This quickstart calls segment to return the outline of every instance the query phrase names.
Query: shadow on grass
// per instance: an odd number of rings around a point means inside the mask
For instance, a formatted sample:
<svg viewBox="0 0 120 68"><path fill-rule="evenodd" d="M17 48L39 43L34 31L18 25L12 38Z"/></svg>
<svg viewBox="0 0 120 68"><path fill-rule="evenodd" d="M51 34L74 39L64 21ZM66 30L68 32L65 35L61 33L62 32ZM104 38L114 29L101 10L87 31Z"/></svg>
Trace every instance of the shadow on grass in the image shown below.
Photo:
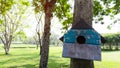
<svg viewBox="0 0 120 68"><path fill-rule="evenodd" d="M10 68L38 68L38 66L37 65L39 64L31 65L33 64L24 64L26 65L15 66L7 67Z"/></svg>
<svg viewBox="0 0 120 68"><path fill-rule="evenodd" d="M4 61L0 62L0 64L4 64L2 65L6 64L10 64L11 65L6 67L9 68L39 68L39 55L31 55L27 54L25 55L21 55L23 56L17 55L8 55L8 57L14 56L14 58L11 58ZM68 64L69 60L67 60L59 56L51 55L53 56L49 56L48 68L70 68L69 66L69 62ZM23 62L21 65L21 60ZM18 63L16 64L14 66L14 63ZM33 61L34 58L35 61ZM31 62L33 63L28 63ZM26 61L28 62L25 62Z"/></svg>
<svg viewBox="0 0 120 68"><path fill-rule="evenodd" d="M39 57L38 55L32 55L34 56L28 55L25 55L21 56L16 56L13 58L11 58L7 60L0 62L0 64L4 64L11 63L11 64L15 62L16 63L20 63L22 61L28 61ZM10 57L12 56L10 55L4 55ZM16 65L15 67L17 67ZM30 62L31 62L32 61L30 61ZM23 62L23 63L24 63L25 62Z"/></svg>
<svg viewBox="0 0 120 68"><path fill-rule="evenodd" d="M48 64L48 68L70 68L69 66L69 62L68 64L66 61L64 61L62 57L52 56L50 56ZM37 63L35 64L28 64L30 63L26 64L18 65L7 67L8 68L39 68L39 63L33 62L33 63ZM28 60L29 62L29 60L25 58L27 62ZM15 58L14 60L16 61ZM19 59L18 57L17 59ZM37 61L39 62L39 60ZM5 62L7 62L6 60ZM12 60L13 60L13 59L12 58ZM8 61L9 61L9 60L8 59Z"/></svg>
<svg viewBox="0 0 120 68"><path fill-rule="evenodd" d="M37 48L35 47L10 47L13 48L19 48L17 49L22 48Z"/></svg>
<svg viewBox="0 0 120 68"><path fill-rule="evenodd" d="M103 52L111 52L116 51L120 51L120 48L119 50L113 49L102 49Z"/></svg>

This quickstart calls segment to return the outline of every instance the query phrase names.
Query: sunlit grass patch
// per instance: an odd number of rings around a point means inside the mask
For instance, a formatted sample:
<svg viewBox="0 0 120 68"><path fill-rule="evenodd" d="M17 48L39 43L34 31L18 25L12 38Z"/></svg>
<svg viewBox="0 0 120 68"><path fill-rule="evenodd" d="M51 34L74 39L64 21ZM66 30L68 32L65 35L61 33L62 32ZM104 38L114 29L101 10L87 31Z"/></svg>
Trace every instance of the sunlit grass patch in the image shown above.
<svg viewBox="0 0 120 68"><path fill-rule="evenodd" d="M95 61L95 68L120 68L120 51L105 51L103 52L102 53L102 61Z"/></svg>

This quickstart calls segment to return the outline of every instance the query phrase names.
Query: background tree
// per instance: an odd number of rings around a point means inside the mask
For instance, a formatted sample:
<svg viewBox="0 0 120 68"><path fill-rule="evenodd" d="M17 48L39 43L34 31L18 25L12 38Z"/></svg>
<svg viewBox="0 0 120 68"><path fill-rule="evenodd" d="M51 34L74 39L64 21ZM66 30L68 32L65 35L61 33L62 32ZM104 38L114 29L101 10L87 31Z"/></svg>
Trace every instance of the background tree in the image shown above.
<svg viewBox="0 0 120 68"><path fill-rule="evenodd" d="M29 2L28 1L20 0L21 1L17 0L19 1L14 0L16 1L12 0L0 0L0 4L1 2L0 6L1 10L0 8L0 18L1 16L0 21L0 27L1 25L0 33L1 31L0 40L1 38L3 45L4 43L5 54L9 54L10 45L12 41L12 40L15 36L13 35L18 31L19 31L21 30L17 28L22 28L22 24L23 14L24 14L26 9L29 4Z"/></svg>
<svg viewBox="0 0 120 68"><path fill-rule="evenodd" d="M3 0L0 0L0 4L1 2L0 6L1 10L0 8L0 24L1 28L0 33L1 31L0 40L1 38L3 45L4 43L4 48L7 55L8 53L10 44L12 43L7 40L10 40L11 42L12 38L12 37L9 33L9 37L7 39L7 34L8 36L7 32L8 28L7 30L7 22L6 15L7 11L11 9L11 8L14 3L12 0L8 1L8 0L7 1ZM3 26L4 26L4 27L3 28ZM4 39L3 40L3 38L4 38ZM5 40L5 41L4 42L4 40Z"/></svg>

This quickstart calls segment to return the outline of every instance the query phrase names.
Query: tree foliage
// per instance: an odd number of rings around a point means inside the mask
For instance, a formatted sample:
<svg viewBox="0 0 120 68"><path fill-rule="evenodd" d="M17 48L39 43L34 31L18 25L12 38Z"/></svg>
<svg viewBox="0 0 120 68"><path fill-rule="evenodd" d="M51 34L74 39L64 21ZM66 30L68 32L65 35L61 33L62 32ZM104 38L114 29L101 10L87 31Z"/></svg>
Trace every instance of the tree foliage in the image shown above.
<svg viewBox="0 0 120 68"><path fill-rule="evenodd" d="M94 0L94 19L92 20L95 20L98 24L98 22L102 22L100 23L102 24L106 23L104 21L104 16L107 16L111 18L114 22L113 21L111 25L119 22L120 19L119 18L115 19L115 16L119 14L120 14L120 8L119 10L120 6L120 3L119 5L120 1L120 0ZM56 10L55 15L61 20L63 21L59 21L63 24L64 27L62 28L67 29L72 22L72 16L73 18L72 14L71 9L72 11L70 4L67 0L63 1L65 0L59 0L56 2L58 2L56 7L55 10L55 12ZM110 27L109 25L108 28Z"/></svg>
<svg viewBox="0 0 120 68"><path fill-rule="evenodd" d="M0 0L0 8L3 8L1 9L0 10L0 14L5 15L7 11L11 9L12 6L15 2L12 0Z"/></svg>
<svg viewBox="0 0 120 68"><path fill-rule="evenodd" d="M113 24L114 23L116 23L120 20L118 19L114 19L115 17L115 15L119 14L120 12L120 8L119 10L120 6L120 3L119 5L120 1L118 0L94 0L94 20L96 20L96 22L102 21L101 22L101 24L104 24L103 20L105 15L106 16L107 16L114 20ZM65 0L57 0L56 7L55 5L54 11L54 15L59 18L60 21L61 19L61 22L63 25L66 30L68 27L72 22L72 16L73 18L72 14L71 10L72 11L69 1ZM35 11L37 12L41 10L43 10L43 8L42 8L40 3L39 5L39 1L35 0L34 5L36 6Z"/></svg>
<svg viewBox="0 0 120 68"><path fill-rule="evenodd" d="M120 1L118 0L94 0L94 19L96 22L96 23L100 21L102 25L103 23L104 25L104 21L102 20L104 20L104 16L107 16L114 20L113 24L118 22L120 20L118 19L113 19L116 17L114 16L120 13L120 8L119 10L120 6L120 3L119 5ZM72 22L72 16L73 18L72 14L71 10L72 11L69 1L65 0L57 0L56 7L55 5L54 12L54 16L55 16L59 19L62 24L64 29L68 29L68 28ZM43 5L38 2L40 1L34 0L34 2L33 2L36 7L35 8L35 12L37 12L41 10L42 10L44 9L40 6ZM108 27L109 29L109 26Z"/></svg>
<svg viewBox="0 0 120 68"><path fill-rule="evenodd" d="M118 19L113 19L116 17L114 16L120 13L120 8L119 10L120 6L120 3L119 5L120 1L120 0L94 0L94 15L96 22L102 21L101 22L101 24L104 24L103 19L104 21L104 16L107 16L114 20L113 24L118 22L120 20Z"/></svg>
<svg viewBox="0 0 120 68"><path fill-rule="evenodd" d="M70 25L71 23L72 25L72 19L73 21L72 16L73 18L72 9L70 5L69 1L65 0L57 0L57 3L54 9L54 14L59 20L62 24L63 25L63 29L66 29L67 30Z"/></svg>
<svg viewBox="0 0 120 68"><path fill-rule="evenodd" d="M120 3L119 5L120 1L120 0L94 0L94 17L93 21L94 19L96 23L101 22L101 24L102 24L106 23L104 21L104 16L107 16L111 18L114 22L111 24L118 23L120 19L115 19L115 16L120 13L120 8L119 10L120 6ZM62 24L63 25L63 29L68 29L68 28L72 23L72 19L73 15L72 11L72 7L69 2L68 0L57 0L56 6L55 7L53 11L54 12L54 16L58 18ZM40 11L43 11L43 7L40 6L43 4L40 4L44 2L44 0L43 1L41 0L34 0L33 3L35 7L36 5L35 10L36 13ZM110 26L107 27L110 28Z"/></svg>

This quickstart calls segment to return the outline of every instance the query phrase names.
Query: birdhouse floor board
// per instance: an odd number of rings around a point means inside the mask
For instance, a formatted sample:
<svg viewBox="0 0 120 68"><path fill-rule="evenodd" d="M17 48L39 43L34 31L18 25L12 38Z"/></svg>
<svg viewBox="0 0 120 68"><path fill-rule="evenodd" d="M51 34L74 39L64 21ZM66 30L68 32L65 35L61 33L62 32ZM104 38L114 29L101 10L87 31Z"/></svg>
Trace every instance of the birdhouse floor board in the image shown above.
<svg viewBox="0 0 120 68"><path fill-rule="evenodd" d="M73 58L84 59L92 60L96 60L100 61L101 59L101 47L99 46L95 46L87 44L78 44L68 43L64 43L63 48L63 57L69 58Z"/></svg>

